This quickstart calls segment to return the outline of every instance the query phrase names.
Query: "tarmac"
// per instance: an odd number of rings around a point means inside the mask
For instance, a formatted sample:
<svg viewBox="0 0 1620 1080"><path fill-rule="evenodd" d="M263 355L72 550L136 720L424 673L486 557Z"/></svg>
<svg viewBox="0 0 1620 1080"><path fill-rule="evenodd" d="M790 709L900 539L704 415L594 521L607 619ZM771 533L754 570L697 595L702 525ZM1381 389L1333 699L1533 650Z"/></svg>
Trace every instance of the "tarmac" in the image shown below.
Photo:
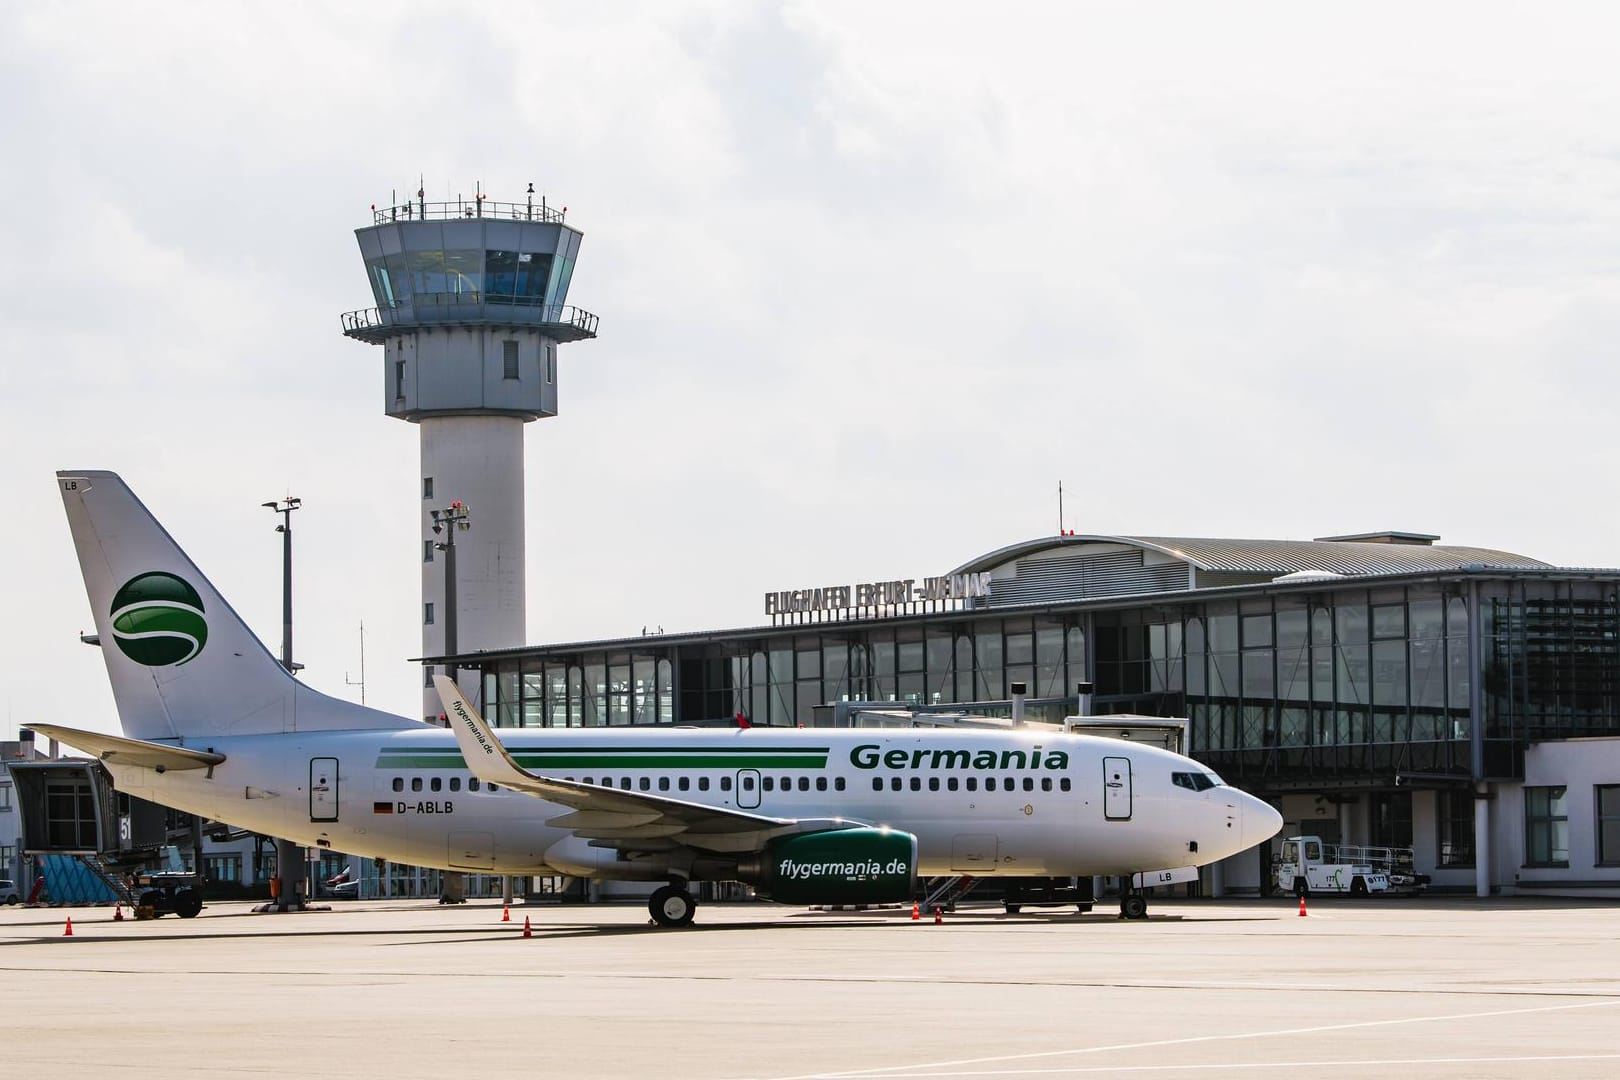
<svg viewBox="0 0 1620 1080"><path fill-rule="evenodd" d="M1392 1077L1614 1077L1620 1068L1620 902L1424 898L1314 899L1302 919L1294 899L1155 902L1146 921L1119 921L1112 912L963 906L938 925L902 910L827 913L755 903L703 905L691 929L657 930L640 904L514 906L506 923L498 900L444 908L428 900L334 902L330 910L293 915L251 915L249 903L210 903L195 920L113 921L113 908L0 908L6 1059L46 1077L216 1077L245 1076L641 1078L668 1080L1273 1076Z"/></svg>

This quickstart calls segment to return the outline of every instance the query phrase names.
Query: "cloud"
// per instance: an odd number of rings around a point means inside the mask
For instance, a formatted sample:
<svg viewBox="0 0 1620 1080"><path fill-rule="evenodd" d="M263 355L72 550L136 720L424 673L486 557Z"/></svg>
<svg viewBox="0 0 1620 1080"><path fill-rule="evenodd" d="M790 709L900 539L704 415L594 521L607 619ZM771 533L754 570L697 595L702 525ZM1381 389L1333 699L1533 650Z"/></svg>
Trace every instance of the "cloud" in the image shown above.
<svg viewBox="0 0 1620 1080"><path fill-rule="evenodd" d="M0 261L0 406L15 497L7 556L28 570L16 596L39 620L5 630L13 724L46 701L93 727L113 722L94 654L71 641L86 615L49 472L79 464L120 469L274 648L279 638L279 552L263 500L298 493L299 651L316 686L357 697L358 621L366 620L371 703L412 714L420 707L416 431L381 414L379 351L341 338L337 314L371 303L352 235L376 204L415 191L517 198L530 182L586 233L570 300L602 316L601 338L561 350L561 415L528 428L530 639L553 640L757 622L761 592L802 582L931 573L1056 526L1056 482L1069 492L1067 523L1084 531L1298 537L1371 528L1412 528L1568 563L1613 563L1619 513L1594 496L1617 465L1603 404L1615 395L1613 270L1620 234L1620 89L1609 49L1617 17L1604 5L1550 5L1529 22L1492 7L1364 5L1352 15L1289 5L910 5L693 3L463 10L407 1L383 8L41 5L18 12L0 49L0 124L6 259Z"/></svg>

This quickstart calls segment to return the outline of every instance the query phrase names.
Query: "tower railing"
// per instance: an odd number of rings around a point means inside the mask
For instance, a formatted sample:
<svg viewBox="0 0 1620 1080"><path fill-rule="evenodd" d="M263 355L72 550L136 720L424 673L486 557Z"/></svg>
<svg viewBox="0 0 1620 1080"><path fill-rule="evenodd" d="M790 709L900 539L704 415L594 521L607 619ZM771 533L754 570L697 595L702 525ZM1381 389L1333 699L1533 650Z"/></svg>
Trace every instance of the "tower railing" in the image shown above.
<svg viewBox="0 0 1620 1080"><path fill-rule="evenodd" d="M373 209L374 224L380 225L401 221L475 219L487 218L556 223L564 223L567 209L548 206L543 196L538 203L531 200L524 203L496 202L479 197L440 202L419 201Z"/></svg>
<svg viewBox="0 0 1620 1080"><path fill-rule="evenodd" d="M599 317L587 311L570 305L548 305L536 302L537 298L467 291L458 293L418 293L392 307L359 309L341 314L340 321L345 335L367 340L396 328L413 328L417 326L483 322L544 327L565 331L564 340L574 340L596 336Z"/></svg>

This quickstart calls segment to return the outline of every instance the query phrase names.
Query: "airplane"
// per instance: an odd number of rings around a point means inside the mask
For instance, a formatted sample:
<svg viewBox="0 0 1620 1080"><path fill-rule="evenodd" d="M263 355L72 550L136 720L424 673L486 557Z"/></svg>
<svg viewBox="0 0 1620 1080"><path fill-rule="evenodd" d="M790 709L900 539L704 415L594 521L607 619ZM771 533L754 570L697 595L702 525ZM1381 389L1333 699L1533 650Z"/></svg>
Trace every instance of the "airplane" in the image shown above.
<svg viewBox="0 0 1620 1080"><path fill-rule="evenodd" d="M758 898L798 905L904 904L929 876L1120 876L1128 882L1120 914L1146 917L1143 884L1190 880L1199 867L1252 847L1279 832L1282 817L1264 801L1228 786L1200 763L1159 748L1028 725L1005 729L651 728L529 729L496 733L449 677L436 677L450 730L331 697L297 680L275 659L117 474L83 469L57 475L124 734L117 736L38 722L28 727L99 758L121 792L305 846L444 870L659 882L647 905L656 925L679 928L694 921L693 882L734 881L751 885Z"/></svg>

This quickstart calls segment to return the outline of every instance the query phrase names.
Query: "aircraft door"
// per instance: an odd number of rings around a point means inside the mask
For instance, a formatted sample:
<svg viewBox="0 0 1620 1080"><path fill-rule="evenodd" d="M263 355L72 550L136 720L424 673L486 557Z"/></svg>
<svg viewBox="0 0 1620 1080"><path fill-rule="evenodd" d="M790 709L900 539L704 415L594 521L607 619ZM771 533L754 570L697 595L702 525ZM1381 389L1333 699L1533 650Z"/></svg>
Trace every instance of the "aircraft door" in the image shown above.
<svg viewBox="0 0 1620 1080"><path fill-rule="evenodd" d="M338 759L331 757L314 757L310 763L310 821L337 821L339 817L339 782Z"/></svg>
<svg viewBox="0 0 1620 1080"><path fill-rule="evenodd" d="M739 771L736 778L737 796L737 806L742 809L753 809L760 807L761 797L760 773L756 770L749 769Z"/></svg>
<svg viewBox="0 0 1620 1080"><path fill-rule="evenodd" d="M957 834L953 836L950 869L955 872L982 874L995 871L998 859L998 836L994 834Z"/></svg>
<svg viewBox="0 0 1620 1080"><path fill-rule="evenodd" d="M1129 820L1132 815L1132 777L1130 759L1123 757L1105 757L1103 761L1104 777L1103 807L1105 820Z"/></svg>

